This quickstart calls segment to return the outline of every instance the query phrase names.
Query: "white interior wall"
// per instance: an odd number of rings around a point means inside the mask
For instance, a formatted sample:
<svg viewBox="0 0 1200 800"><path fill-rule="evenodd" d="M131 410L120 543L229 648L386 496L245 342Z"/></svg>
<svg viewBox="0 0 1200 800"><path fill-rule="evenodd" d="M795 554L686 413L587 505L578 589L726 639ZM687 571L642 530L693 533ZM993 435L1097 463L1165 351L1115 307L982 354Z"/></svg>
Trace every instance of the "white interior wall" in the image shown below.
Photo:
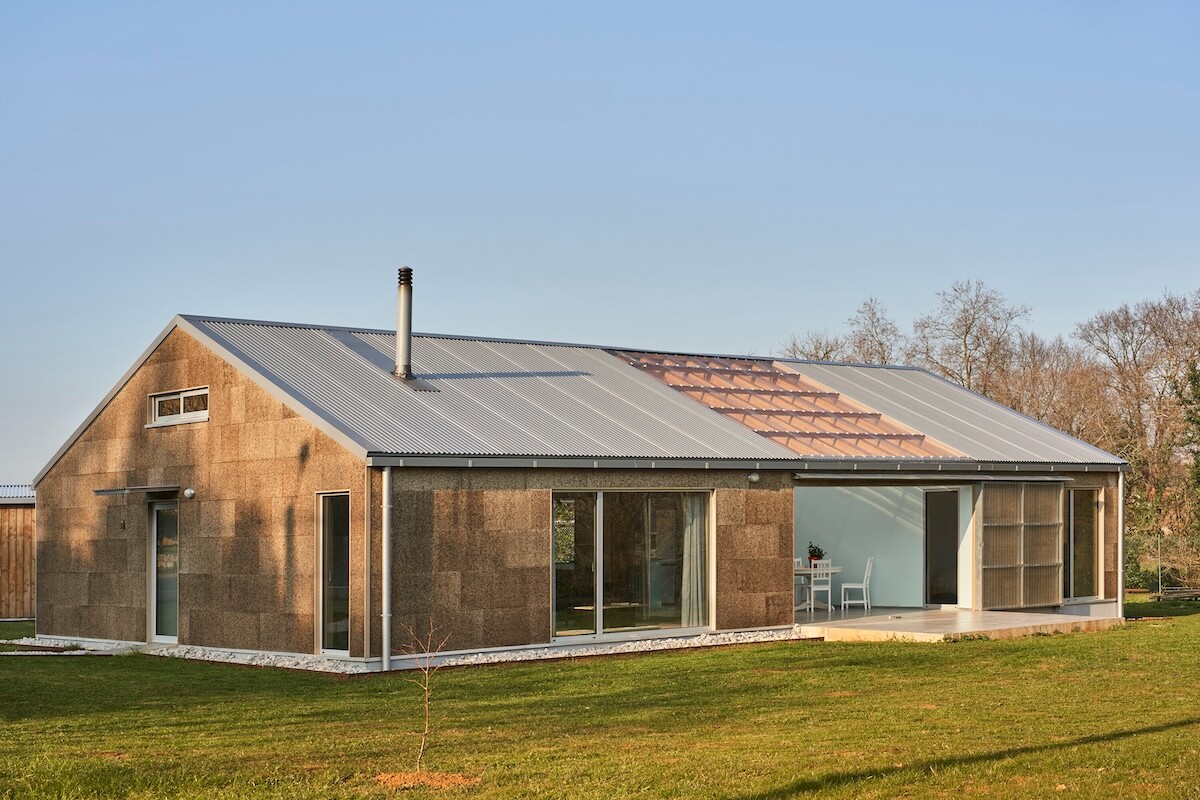
<svg viewBox="0 0 1200 800"><path fill-rule="evenodd" d="M959 487L959 509L958 513L959 531L958 566L958 607L964 609L981 608L981 603L975 603L975 579L977 540L975 533L976 492L969 486Z"/></svg>
<svg viewBox="0 0 1200 800"><path fill-rule="evenodd" d="M835 604L840 603L842 580L861 582L868 556L876 557L871 584L872 604L876 606L921 607L924 603L924 493L920 488L887 486L875 487L801 487L795 489L795 556L806 558L809 540L824 548L834 565L844 567L844 572L835 576L832 597Z"/></svg>

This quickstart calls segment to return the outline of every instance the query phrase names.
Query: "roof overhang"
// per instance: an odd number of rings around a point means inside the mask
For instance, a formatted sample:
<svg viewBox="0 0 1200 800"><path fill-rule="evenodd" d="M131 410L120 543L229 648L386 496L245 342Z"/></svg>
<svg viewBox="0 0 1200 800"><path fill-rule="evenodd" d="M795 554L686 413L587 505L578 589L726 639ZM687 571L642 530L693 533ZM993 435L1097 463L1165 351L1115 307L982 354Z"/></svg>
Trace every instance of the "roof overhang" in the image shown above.
<svg viewBox="0 0 1200 800"><path fill-rule="evenodd" d="M900 474L913 474L939 476L946 474L957 474L970 475L974 480L984 475L1113 472L1125 472L1130 468L1128 463L996 462L985 462L965 460L895 461L871 460L837 460L810 459L795 462L796 479L851 473L859 476L873 474L894 478Z"/></svg>
<svg viewBox="0 0 1200 800"><path fill-rule="evenodd" d="M0 506L35 506L35 497L5 497L0 499Z"/></svg>
<svg viewBox="0 0 1200 800"><path fill-rule="evenodd" d="M666 459L599 457L441 455L426 455L371 453L366 456L367 467L480 468L612 469L791 470L796 480L822 479L891 480L1029 480L1038 473L1052 480L1071 480L1067 473L1114 472L1129 470L1128 464L991 463L962 460L940 461L814 460L687 459Z"/></svg>
<svg viewBox="0 0 1200 800"><path fill-rule="evenodd" d="M795 468L795 462L788 460L701 459L664 459L597 457L507 457L485 456L447 456L372 454L365 459L368 467L479 468L620 469L660 470L665 469L718 470L789 470Z"/></svg>

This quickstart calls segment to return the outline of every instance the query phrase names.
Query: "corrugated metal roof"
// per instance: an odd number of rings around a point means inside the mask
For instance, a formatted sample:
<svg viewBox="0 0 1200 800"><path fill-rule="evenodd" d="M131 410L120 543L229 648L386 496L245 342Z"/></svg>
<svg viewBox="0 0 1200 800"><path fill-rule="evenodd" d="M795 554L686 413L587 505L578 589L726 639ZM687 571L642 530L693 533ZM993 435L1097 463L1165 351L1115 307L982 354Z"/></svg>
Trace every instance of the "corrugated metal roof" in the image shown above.
<svg viewBox="0 0 1200 800"><path fill-rule="evenodd" d="M36 497L32 486L25 484L0 484L0 503L15 504L25 504L32 503Z"/></svg>
<svg viewBox="0 0 1200 800"><path fill-rule="evenodd" d="M889 367L793 361L782 361L798 372L889 416L903 424L932 436L976 461L1026 463L1123 465L1124 460L924 370L908 367Z"/></svg>
<svg viewBox="0 0 1200 800"><path fill-rule="evenodd" d="M422 463L452 467L474 464L533 465L544 459L575 466L755 465L822 470L1036 469L1040 466L1118 469L1125 461L922 370L745 357L658 353L584 345L415 334L412 362L418 377L437 391L419 391L395 378L393 332L181 315L175 318L132 365L35 478L36 486L175 327L190 333L348 449L374 463ZM692 373L672 377L676 389L634 365L640 361L705 364L712 387L688 391ZM705 395L726 382L752 389L763 379L776 388L758 386L759 393L784 392L795 406L767 414L751 392ZM823 392L836 393L807 409L797 400L807 392Z"/></svg>
<svg viewBox="0 0 1200 800"><path fill-rule="evenodd" d="M417 391L393 377L395 336L386 332L197 317L183 317L196 330L367 453L440 456L449 455L594 458L784 460L794 457L790 451L664 386L601 349L589 347L413 335L413 371L438 391Z"/></svg>
<svg viewBox="0 0 1200 800"><path fill-rule="evenodd" d="M678 391L803 456L855 458L938 459L963 458L962 454L919 431L861 404L778 363L763 359L673 355L624 351L615 354Z"/></svg>

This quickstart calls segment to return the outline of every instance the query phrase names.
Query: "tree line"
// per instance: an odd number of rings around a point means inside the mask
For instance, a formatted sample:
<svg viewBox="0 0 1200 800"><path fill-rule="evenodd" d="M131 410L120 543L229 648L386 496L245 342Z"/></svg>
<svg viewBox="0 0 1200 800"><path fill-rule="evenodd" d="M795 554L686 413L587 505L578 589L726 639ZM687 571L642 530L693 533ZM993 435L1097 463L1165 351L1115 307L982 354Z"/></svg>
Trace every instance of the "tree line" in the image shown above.
<svg viewBox="0 0 1200 800"><path fill-rule="evenodd" d="M1127 460L1131 466L1126 478L1126 585L1156 588L1160 555L1166 584L1200 586L1200 292L1172 294L1101 312L1076 325L1070 337L1045 338L1025 328L1031 309L1013 303L1000 292L977 280L956 282L936 295L936 307L913 322L910 332L902 331L876 297L868 297L838 332L814 331L792 336L781 347L781 354L796 358L876 364L906 363L924 368Z"/></svg>

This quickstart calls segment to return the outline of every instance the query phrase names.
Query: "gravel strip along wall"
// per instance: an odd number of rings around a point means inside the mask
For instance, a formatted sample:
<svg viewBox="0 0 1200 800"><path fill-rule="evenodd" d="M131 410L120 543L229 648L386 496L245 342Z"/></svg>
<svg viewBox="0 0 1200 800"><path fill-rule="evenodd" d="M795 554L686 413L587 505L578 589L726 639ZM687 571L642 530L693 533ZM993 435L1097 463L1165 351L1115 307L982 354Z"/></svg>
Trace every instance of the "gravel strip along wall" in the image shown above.
<svg viewBox="0 0 1200 800"><path fill-rule="evenodd" d="M585 657L803 639L799 626L776 630L704 634L697 636L630 641L614 643L563 647L553 647L435 656L434 663L444 666L466 666ZM138 651L156 656L265 667L271 667L350 675L375 673L379 671L378 662L364 662L300 654L273 654L235 651L187 645L163 646L131 646L127 644L49 639L25 638L2 643L58 647L76 645L82 649L68 652L85 655L88 651L109 653ZM399 670L416 668L417 660L410 657L395 657L392 664Z"/></svg>

